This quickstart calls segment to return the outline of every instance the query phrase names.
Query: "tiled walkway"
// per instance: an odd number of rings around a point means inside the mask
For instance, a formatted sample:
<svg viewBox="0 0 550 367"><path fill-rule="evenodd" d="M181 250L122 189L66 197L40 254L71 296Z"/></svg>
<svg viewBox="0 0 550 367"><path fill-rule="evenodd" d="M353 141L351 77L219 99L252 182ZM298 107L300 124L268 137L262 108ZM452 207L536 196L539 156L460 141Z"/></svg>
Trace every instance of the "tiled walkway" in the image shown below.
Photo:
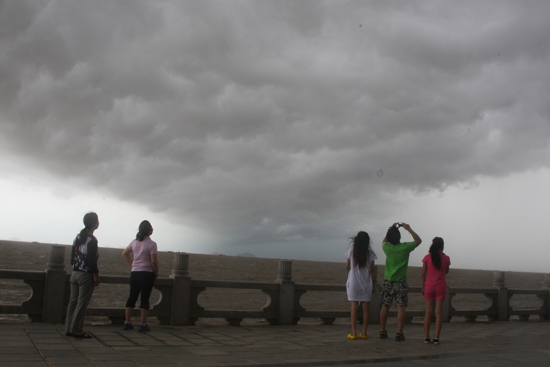
<svg viewBox="0 0 550 367"><path fill-rule="evenodd" d="M452 323L443 325L440 345L423 344L423 327L419 324L407 325L405 329L406 341L398 342L393 340L395 325L389 324L390 339L384 340L378 339L377 325L370 325L369 340L350 340L345 337L349 332L349 325L325 325L271 326L262 324L237 327L223 325L175 327L154 325L151 333L140 333L135 330L125 332L119 326L90 326L86 329L93 335L93 339L78 339L64 336L63 325L53 325L28 323L0 324L0 366L43 366L58 365L115 367L136 366L246 366L250 365L273 366L330 366L334 365L355 366L374 363L386 366L416 365L423 366L492 366L547 365L550 358L550 322L526 321L504 322Z"/></svg>

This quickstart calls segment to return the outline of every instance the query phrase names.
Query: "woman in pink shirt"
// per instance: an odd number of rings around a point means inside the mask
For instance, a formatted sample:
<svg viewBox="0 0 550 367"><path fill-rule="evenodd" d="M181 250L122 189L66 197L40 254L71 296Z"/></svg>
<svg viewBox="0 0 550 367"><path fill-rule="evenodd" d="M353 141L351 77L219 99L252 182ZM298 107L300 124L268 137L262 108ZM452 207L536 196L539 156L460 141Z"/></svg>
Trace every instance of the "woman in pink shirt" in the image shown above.
<svg viewBox="0 0 550 367"><path fill-rule="evenodd" d="M141 294L141 303L139 307L141 311L141 324L138 331L143 332L149 332L150 328L147 324L147 320L149 308L149 298L158 275L157 243L151 240L150 235L154 232L150 222L145 220L140 223L139 230L136 237L123 252L122 256L132 267L130 279L130 294L125 307L125 319L124 330L129 330L133 329L131 318L138 296ZM133 252L133 260L131 255Z"/></svg>
<svg viewBox="0 0 550 367"><path fill-rule="evenodd" d="M425 256L423 260L422 283L422 294L424 295L426 303L426 311L424 321L425 336L424 343L431 343L429 335L430 325L434 307L435 300L436 325L436 334L433 340L433 344L439 344L439 338L442 325L442 313L443 301L446 295L447 288L446 275L448 273L450 264L450 258L443 253L444 245L443 239L439 237L435 237L429 250L429 254Z"/></svg>

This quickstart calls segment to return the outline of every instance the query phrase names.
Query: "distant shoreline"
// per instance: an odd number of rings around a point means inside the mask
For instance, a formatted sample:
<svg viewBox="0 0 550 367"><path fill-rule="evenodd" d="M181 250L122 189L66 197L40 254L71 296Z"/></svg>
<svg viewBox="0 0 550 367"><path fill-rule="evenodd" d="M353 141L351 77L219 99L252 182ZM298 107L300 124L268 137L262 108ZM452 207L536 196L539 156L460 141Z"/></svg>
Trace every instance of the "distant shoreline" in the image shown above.
<svg viewBox="0 0 550 367"><path fill-rule="evenodd" d="M241 256L189 253L189 271L191 276L198 279L221 279L236 280L261 279L268 282L276 278L279 259ZM43 270L46 266L49 249L51 245L70 247L70 244L58 244L4 240L0 240L0 269L37 270ZM347 273L342 262L300 260L293 260L293 280L297 282L328 284L345 284ZM458 269L452 267L448 277L448 286L461 287L492 287L494 270L486 270ZM123 248L116 248L100 247L100 257L99 261L100 273L115 275L127 275L130 271L129 267L123 260L121 256ZM507 287L515 288L541 288L545 273L505 271ZM174 251L159 251L160 271L160 276L169 276L173 267ZM411 286L420 286L421 274L421 267L415 266L409 266L408 281ZM376 264L378 272L378 283L382 282L384 264ZM66 271L70 272L69 250L65 250Z"/></svg>

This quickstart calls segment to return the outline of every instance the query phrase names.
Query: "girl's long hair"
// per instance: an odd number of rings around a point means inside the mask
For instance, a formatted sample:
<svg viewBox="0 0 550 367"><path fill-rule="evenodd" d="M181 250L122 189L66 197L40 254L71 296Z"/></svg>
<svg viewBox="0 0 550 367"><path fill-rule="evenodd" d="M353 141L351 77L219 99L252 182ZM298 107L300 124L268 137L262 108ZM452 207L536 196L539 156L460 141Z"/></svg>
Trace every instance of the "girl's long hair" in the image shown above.
<svg viewBox="0 0 550 367"><path fill-rule="evenodd" d="M138 241L142 241L148 236L151 234L153 228L149 221L145 220L140 223L138 233L136 234L136 238Z"/></svg>
<svg viewBox="0 0 550 367"><path fill-rule="evenodd" d="M77 245L81 245L85 243L88 236L88 234L87 230L91 230L92 229L99 223L98 216L95 212L90 212L84 215L83 222L85 226L86 227L82 229L77 239L76 244Z"/></svg>
<svg viewBox="0 0 550 367"><path fill-rule="evenodd" d="M368 263L369 259L370 237L367 232L361 231L354 237L351 237L349 242L353 244L353 259L355 264L360 268L364 268Z"/></svg>
<svg viewBox="0 0 550 367"><path fill-rule="evenodd" d="M441 254L440 254L444 247L444 243L443 239L439 237L435 237L432 242L432 245L430 246L429 253L430 253L433 265L439 270L441 267Z"/></svg>

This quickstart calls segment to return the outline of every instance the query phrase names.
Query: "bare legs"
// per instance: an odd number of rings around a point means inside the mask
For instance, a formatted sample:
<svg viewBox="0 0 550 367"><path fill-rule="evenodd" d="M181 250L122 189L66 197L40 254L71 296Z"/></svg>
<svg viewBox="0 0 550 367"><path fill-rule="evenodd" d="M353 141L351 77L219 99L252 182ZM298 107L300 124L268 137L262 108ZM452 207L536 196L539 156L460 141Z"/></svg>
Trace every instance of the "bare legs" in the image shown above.
<svg viewBox="0 0 550 367"><path fill-rule="evenodd" d="M431 320L433 312L434 301L432 300L427 300L425 301L426 307L424 321L425 338L429 338L429 335Z"/></svg>
<svg viewBox="0 0 550 367"><path fill-rule="evenodd" d="M397 332L399 333L403 333L403 329L405 324L406 316L406 309L403 307L397 307L397 324L398 328ZM382 331L386 330L386 327L389 310L389 307L385 306L382 306L380 313L380 330Z"/></svg>
<svg viewBox="0 0 550 367"><path fill-rule="evenodd" d="M149 310L145 309L140 309L140 315L142 325L147 323L148 313ZM125 310L125 321L126 323L130 323L131 321L131 317L133 312L133 308L129 307L126 307Z"/></svg>
<svg viewBox="0 0 550 367"><path fill-rule="evenodd" d="M125 310L125 321L126 323L130 323L131 322L131 318L133 310L134 309L130 307L126 307Z"/></svg>
<svg viewBox="0 0 550 367"><path fill-rule="evenodd" d="M146 309L140 309L141 324L145 324L147 323L148 311L150 310Z"/></svg>
<svg viewBox="0 0 550 367"><path fill-rule="evenodd" d="M351 334L352 336L356 336L356 328L358 308L358 302L356 301L351 301L351 325L352 329Z"/></svg>
<svg viewBox="0 0 550 367"><path fill-rule="evenodd" d="M386 330L386 326L388 315L389 309L390 308L386 306L382 306L380 313L380 330L382 331Z"/></svg>
<svg viewBox="0 0 550 367"><path fill-rule="evenodd" d="M424 319L425 338L429 338L429 335L431 320L433 316L434 304L435 301L436 326L436 331L435 338L439 340L440 333L442 326L442 316L443 300L429 300L431 301L426 300L426 311Z"/></svg>
<svg viewBox="0 0 550 367"><path fill-rule="evenodd" d="M440 334L442 326L442 316L443 300L437 300L436 303L436 338L439 339Z"/></svg>
<svg viewBox="0 0 550 367"><path fill-rule="evenodd" d="M362 332L364 336L367 336L367 330L369 319L369 302L364 302L362 303L363 315L363 332Z"/></svg>
<svg viewBox="0 0 550 367"><path fill-rule="evenodd" d="M358 307L359 302L355 301L351 301L351 322L352 330L351 335L356 337L356 327L358 316ZM363 324L362 335L367 336L367 330L369 318L368 310L369 308L369 302L361 302L362 309L363 313Z"/></svg>
<svg viewBox="0 0 550 367"><path fill-rule="evenodd" d="M398 330L397 332L401 334L403 331L404 326L406 317L406 312L404 307L397 307L397 320Z"/></svg>

